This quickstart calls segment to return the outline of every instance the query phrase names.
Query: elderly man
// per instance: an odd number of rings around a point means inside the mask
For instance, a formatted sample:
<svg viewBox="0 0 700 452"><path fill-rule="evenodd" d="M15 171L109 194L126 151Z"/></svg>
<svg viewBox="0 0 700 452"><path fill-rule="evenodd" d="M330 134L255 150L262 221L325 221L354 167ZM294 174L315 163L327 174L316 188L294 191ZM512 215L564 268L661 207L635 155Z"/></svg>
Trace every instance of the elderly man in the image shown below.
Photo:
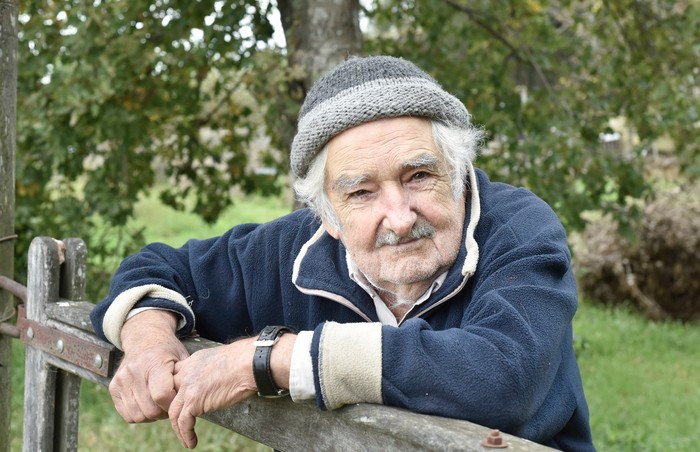
<svg viewBox="0 0 700 452"><path fill-rule="evenodd" d="M302 108L290 156L297 195L311 206L263 225L238 225L220 237L202 241L192 240L179 249L153 243L124 261L112 281L109 296L95 308L92 317L96 331L124 351L124 359L109 387L117 410L127 422L142 422L169 416L176 434L187 448L196 446L195 416L236 403L250 396L291 396L294 401L314 399L322 410L359 402L382 403L430 414L464 419L564 450L593 450L587 406L572 345L572 319L577 306L577 294L564 229L548 205L526 190L491 181L471 164L483 133L471 124L464 105L411 62L390 57L350 58L318 81L311 89ZM195 328L199 335L226 344L189 355L177 338L189 335Z"/></svg>

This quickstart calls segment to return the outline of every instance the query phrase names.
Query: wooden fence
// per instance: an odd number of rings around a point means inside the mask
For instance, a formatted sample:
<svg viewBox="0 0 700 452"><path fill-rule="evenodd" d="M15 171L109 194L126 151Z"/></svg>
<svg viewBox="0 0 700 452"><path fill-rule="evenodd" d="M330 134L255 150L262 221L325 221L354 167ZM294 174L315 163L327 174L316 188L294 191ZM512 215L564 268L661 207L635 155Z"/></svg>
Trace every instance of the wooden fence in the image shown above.
<svg viewBox="0 0 700 452"><path fill-rule="evenodd" d="M87 249L81 239L68 239L58 242L48 237L38 237L30 245L27 294L4 283L0 285L26 301L18 312L17 330L22 341L26 343L23 451L76 451L78 446L79 391L82 378L107 387L120 358L120 351L95 337L89 318L93 303L84 302ZM418 414L392 407L368 404L358 404L331 411L320 411L313 404L295 403L288 399L266 399L254 397L232 407L207 414L203 418L279 450L418 451L484 451L494 448L522 451L537 451L552 450L541 445L464 421ZM190 338L183 341L190 352L218 344L201 338Z"/></svg>

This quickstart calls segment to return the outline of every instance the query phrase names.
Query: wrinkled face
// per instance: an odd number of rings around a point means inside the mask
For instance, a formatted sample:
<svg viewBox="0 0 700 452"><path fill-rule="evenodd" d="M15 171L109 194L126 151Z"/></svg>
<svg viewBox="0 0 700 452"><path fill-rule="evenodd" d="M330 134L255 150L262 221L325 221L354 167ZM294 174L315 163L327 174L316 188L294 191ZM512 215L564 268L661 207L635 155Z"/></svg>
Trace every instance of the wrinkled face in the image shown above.
<svg viewBox="0 0 700 452"><path fill-rule="evenodd" d="M464 193L456 200L453 195L448 165L433 140L430 122L419 118L401 117L370 122L347 130L328 141L328 159L326 164L325 189L337 214L341 226L339 230L324 221L325 230L345 245L358 267L375 287L394 292L402 286L418 285L427 287L438 276L449 268L455 260L460 246L465 212Z"/></svg>

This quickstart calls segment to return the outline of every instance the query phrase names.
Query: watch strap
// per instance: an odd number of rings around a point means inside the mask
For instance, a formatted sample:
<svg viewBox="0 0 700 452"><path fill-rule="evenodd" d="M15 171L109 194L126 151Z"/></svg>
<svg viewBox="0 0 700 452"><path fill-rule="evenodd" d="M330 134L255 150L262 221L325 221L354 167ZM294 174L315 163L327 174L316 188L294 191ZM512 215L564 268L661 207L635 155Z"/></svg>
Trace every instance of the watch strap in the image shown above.
<svg viewBox="0 0 700 452"><path fill-rule="evenodd" d="M271 398L283 397L289 394L289 390L278 388L275 384L271 373L270 358L273 345L278 341L280 336L287 332L293 331L285 326L268 326L263 329L254 343L255 347L255 351L253 361L253 374L257 387L259 396Z"/></svg>

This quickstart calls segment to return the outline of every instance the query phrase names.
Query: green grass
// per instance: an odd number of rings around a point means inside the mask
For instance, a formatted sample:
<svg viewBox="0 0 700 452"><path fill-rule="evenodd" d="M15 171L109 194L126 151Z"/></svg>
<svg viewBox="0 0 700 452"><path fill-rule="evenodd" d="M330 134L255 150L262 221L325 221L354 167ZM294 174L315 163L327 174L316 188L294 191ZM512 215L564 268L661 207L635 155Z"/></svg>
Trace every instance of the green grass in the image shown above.
<svg viewBox="0 0 700 452"><path fill-rule="evenodd" d="M649 322L626 307L609 309L583 302L574 322L579 364L591 413L591 423L597 447L602 451L695 451L700 441L700 359L700 325L671 322L659 323Z"/></svg>
<svg viewBox="0 0 700 452"><path fill-rule="evenodd" d="M607 309L591 303L582 303L574 322L575 342L590 410L594 439L600 451L694 451L700 442L700 326L673 322L651 323L627 308ZM115 412L106 388L87 382L82 383L80 407L79 451L124 451L182 450L167 421L136 425L127 425ZM138 222L146 227L145 234L148 241L160 240L178 247L189 238L204 238L222 233L232 225L244 222L269 220L288 212L290 203L279 199L248 198L238 201L215 225L208 225L192 215L173 211L150 198L142 201L137 208ZM200 440L198 451L249 451L270 449L200 419L196 425ZM13 346L12 393L12 450L21 450L23 347L16 340Z"/></svg>
<svg viewBox="0 0 700 452"><path fill-rule="evenodd" d="M220 235L234 225L253 222L257 223L271 220L290 212L292 204L291 200L281 197L277 198L249 197L235 200L232 206L228 208L214 224L208 224L199 217L190 213L174 210L160 203L155 195L142 199L135 207L135 224L145 228L144 233L147 242L160 241L173 246L182 246L188 239L195 238L201 239Z"/></svg>

